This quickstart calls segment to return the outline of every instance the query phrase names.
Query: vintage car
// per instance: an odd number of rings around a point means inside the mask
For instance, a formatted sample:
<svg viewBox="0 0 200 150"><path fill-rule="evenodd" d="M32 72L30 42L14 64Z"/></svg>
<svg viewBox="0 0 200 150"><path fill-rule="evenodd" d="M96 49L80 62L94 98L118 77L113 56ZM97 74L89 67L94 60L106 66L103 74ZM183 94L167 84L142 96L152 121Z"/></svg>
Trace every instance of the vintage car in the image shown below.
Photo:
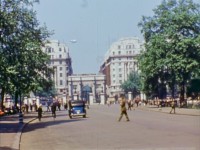
<svg viewBox="0 0 200 150"><path fill-rule="evenodd" d="M83 116L81 117L86 118L86 115L85 102L81 100L70 100L69 103L69 117L71 118L75 116Z"/></svg>

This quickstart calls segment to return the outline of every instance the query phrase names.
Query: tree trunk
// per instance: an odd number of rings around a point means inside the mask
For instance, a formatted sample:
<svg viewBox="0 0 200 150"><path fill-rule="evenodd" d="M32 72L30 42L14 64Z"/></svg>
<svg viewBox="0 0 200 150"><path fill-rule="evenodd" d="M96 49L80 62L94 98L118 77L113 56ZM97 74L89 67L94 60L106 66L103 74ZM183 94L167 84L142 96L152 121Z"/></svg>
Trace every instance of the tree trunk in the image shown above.
<svg viewBox="0 0 200 150"><path fill-rule="evenodd" d="M185 96L185 82L183 80L180 86L180 105L182 108L185 97L184 94Z"/></svg>
<svg viewBox="0 0 200 150"><path fill-rule="evenodd" d="M17 89L15 92L15 106L17 106L18 100L18 94L19 96Z"/></svg>
<svg viewBox="0 0 200 150"><path fill-rule="evenodd" d="M0 107L3 112L4 110L4 104L3 106L4 100L5 88L2 87L1 96L1 102Z"/></svg>

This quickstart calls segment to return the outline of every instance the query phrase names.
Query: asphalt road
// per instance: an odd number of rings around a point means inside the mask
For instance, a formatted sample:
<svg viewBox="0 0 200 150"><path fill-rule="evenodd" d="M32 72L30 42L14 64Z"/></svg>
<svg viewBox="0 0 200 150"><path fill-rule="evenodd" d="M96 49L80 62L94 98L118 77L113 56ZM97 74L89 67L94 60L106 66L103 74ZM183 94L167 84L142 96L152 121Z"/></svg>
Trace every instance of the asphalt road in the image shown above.
<svg viewBox="0 0 200 150"><path fill-rule="evenodd" d="M87 113L87 118L79 118L69 119L66 111L57 111L57 117L54 121L50 113L46 113L40 122L36 120L26 126L22 134L20 148L20 150L80 150L118 150L167 150L200 150L200 120L199 116L189 116L183 115L167 114L156 112L137 109L128 112L130 122L127 122L124 116L120 122L117 121L119 117L120 111L119 105L113 105L109 107L107 106L97 105L95 106L91 106Z"/></svg>

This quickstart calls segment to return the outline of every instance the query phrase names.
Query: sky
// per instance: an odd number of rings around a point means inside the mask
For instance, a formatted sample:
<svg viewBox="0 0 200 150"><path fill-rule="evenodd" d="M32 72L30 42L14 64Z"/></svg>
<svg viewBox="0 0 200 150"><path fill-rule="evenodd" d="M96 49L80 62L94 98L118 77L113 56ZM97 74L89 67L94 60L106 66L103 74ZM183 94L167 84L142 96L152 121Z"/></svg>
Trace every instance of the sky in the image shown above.
<svg viewBox="0 0 200 150"><path fill-rule="evenodd" d="M141 33L141 28L138 27L138 23L142 20L142 16L153 16L153 9L157 7L163 0L40 0L39 4L34 5L34 9L37 13L37 18L41 25L46 25L49 30L55 32L49 39L54 39L66 44L69 48L69 52L72 59L72 66L74 74L84 74L93 73L97 74L103 61L105 54L108 50L112 43L117 41L121 38L126 37L137 37L143 41L143 37ZM69 42L72 40L78 41L75 43Z"/></svg>

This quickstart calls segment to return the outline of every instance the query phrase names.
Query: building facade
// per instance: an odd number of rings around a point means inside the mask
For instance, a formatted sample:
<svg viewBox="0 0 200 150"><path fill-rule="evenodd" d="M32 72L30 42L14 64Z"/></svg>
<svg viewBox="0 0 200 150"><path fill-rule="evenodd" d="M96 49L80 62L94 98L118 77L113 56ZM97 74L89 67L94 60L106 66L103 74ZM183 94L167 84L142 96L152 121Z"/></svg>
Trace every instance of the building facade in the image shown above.
<svg viewBox="0 0 200 150"><path fill-rule="evenodd" d="M105 56L104 61L101 66L100 68L100 72L106 75L106 80L107 92L109 96L111 96L118 95L123 92L121 88L120 87L123 82L127 80L129 74L134 71L138 71L138 63L136 57L140 54L141 50L144 50L144 44L139 38L133 37L129 37L127 38L123 38L118 41L113 43L107 52Z"/></svg>
<svg viewBox="0 0 200 150"><path fill-rule="evenodd" d="M67 80L68 82L68 76L72 75L73 74L71 57L70 58L69 52L69 48L64 44L56 40L50 40L46 45L45 43L44 51L50 56L50 60L49 65L54 70L54 74L52 75L55 85L56 90L58 95L58 99L62 99L65 101L68 94L69 94L68 85Z"/></svg>

